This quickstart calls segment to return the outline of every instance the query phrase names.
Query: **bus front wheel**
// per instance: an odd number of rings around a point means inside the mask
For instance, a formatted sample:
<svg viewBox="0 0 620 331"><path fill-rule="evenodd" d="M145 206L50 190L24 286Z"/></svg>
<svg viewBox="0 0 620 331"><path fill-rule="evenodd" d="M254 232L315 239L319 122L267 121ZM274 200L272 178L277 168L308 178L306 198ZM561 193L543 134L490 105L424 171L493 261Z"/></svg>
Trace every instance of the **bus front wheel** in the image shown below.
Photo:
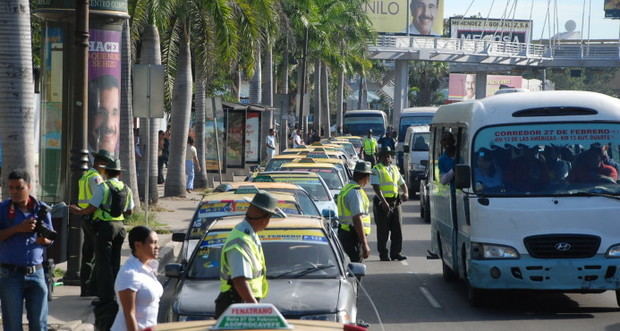
<svg viewBox="0 0 620 331"><path fill-rule="evenodd" d="M441 240L438 234L438 239L439 253L442 264L442 276L445 282L452 282L458 279L458 275L445 263L443 255L443 250Z"/></svg>
<svg viewBox="0 0 620 331"><path fill-rule="evenodd" d="M616 299L618 306L620 306L620 289L617 289L616 291L615 289Z"/></svg>

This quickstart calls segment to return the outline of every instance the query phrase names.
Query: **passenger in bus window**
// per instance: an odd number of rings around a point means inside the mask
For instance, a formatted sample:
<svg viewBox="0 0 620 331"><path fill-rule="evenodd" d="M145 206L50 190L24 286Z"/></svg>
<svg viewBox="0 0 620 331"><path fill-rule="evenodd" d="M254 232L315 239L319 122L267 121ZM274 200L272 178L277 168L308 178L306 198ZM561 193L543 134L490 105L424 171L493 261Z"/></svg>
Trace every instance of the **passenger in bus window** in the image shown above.
<svg viewBox="0 0 620 331"><path fill-rule="evenodd" d="M510 168L506 170L504 179L507 185L513 190L519 192L533 192L540 191L548 185L549 181L549 172L547 168L545 157L540 153L539 146L528 146L523 144L519 144L514 152L517 157L512 160Z"/></svg>
<svg viewBox="0 0 620 331"><path fill-rule="evenodd" d="M545 146L544 153L547 162L547 166L549 170L549 175L551 183L559 183L564 182L567 178L571 170L571 164L568 160L563 160L561 157L560 147L554 146Z"/></svg>
<svg viewBox="0 0 620 331"><path fill-rule="evenodd" d="M573 170L570 175L570 181L574 183L588 183L592 184L615 183L618 178L618 173L614 167L603 163L604 153L600 146L593 145L590 149L585 151L578 156L577 157Z"/></svg>
<svg viewBox="0 0 620 331"><path fill-rule="evenodd" d="M451 182L454 176L454 171L456 152L456 142L454 136L449 132L445 132L442 137L441 142L442 147L444 151L440 156L438 160L438 164L440 175L440 180L441 184L445 185Z"/></svg>
<svg viewBox="0 0 620 331"><path fill-rule="evenodd" d="M501 187L503 184L501 170L497 166L488 149L482 148L476 154L476 166L474 169L474 178L476 182L476 189L479 190L495 189Z"/></svg>

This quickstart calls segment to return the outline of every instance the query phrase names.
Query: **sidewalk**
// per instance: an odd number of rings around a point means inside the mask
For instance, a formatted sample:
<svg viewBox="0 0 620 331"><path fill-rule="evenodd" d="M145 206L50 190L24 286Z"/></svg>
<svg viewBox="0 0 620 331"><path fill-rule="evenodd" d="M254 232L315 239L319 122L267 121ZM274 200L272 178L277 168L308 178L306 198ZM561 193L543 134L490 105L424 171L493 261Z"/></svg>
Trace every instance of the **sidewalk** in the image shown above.
<svg viewBox="0 0 620 331"><path fill-rule="evenodd" d="M53 299L49 304L48 324L50 325L50 330L71 330L80 331L93 330L94 317L90 303L95 297L80 297L80 286L56 286L53 293ZM185 198L159 198L158 206L163 211L155 212L158 222L166 224L171 232L177 232L186 230L192 217L196 207L201 198L200 194L193 192ZM160 247L160 256L159 275L163 274L164 266L168 263L173 262L180 248L180 243L171 242L172 233L168 234L159 234ZM130 253L128 241L124 240L121 264L127 259ZM57 268L66 269L66 263L57 265ZM163 195L163 185L159 185L160 196ZM28 322L24 314L24 323Z"/></svg>

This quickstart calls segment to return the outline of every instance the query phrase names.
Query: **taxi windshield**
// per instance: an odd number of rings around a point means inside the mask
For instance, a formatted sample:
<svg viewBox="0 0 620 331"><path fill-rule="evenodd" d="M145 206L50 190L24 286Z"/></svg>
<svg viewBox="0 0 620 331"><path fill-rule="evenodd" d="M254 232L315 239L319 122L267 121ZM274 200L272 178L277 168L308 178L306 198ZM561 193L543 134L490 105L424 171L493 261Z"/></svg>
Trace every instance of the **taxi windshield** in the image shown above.
<svg viewBox="0 0 620 331"><path fill-rule="evenodd" d="M305 177L283 177L276 176L272 177L274 182L283 182L295 184L303 188L310 195L313 200L318 201L326 201L330 200L329 192L325 188L321 182L319 178Z"/></svg>
<svg viewBox="0 0 620 331"><path fill-rule="evenodd" d="M620 165L617 161L620 157L620 124L612 123L542 123L537 124L498 126L484 128L477 134L473 145L472 166L473 177L472 182L476 193L487 195L506 195L510 196L537 195L574 195L603 194L620 195L620 186L617 182Z"/></svg>
<svg viewBox="0 0 620 331"><path fill-rule="evenodd" d="M271 159L268 163L265 168L265 171L275 171L280 169L282 165L282 164L291 162L292 159Z"/></svg>
<svg viewBox="0 0 620 331"><path fill-rule="evenodd" d="M195 214L190 227L190 239L200 239L205 232L207 227L214 219L226 216L239 215L245 215L250 203L244 200L232 200L230 201L208 201L201 204ZM287 214L294 215L299 215L303 213L295 202L291 201L278 201L278 207ZM275 215L272 217L280 217Z"/></svg>
<svg viewBox="0 0 620 331"><path fill-rule="evenodd" d="M289 170L301 171L305 171L318 173L325 182L330 190L336 190L340 189L344 185L337 169L333 168L298 168L297 167Z"/></svg>
<svg viewBox="0 0 620 331"><path fill-rule="evenodd" d="M263 250L265 255L267 271L267 277L272 279L307 278L322 279L339 277L339 269L337 259L323 231L319 229L312 229L297 228L293 229L268 229L259 233ZM197 279L207 279L214 280L219 279L221 250L230 230L217 230L210 232L205 236L191 262L188 272L188 278Z"/></svg>

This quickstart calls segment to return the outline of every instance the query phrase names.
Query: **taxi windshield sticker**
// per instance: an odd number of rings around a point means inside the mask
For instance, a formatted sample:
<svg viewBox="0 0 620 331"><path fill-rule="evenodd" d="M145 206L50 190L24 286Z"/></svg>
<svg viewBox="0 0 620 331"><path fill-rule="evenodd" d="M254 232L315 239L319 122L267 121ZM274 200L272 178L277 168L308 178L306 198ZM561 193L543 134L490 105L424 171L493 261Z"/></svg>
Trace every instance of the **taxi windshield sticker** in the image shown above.
<svg viewBox="0 0 620 331"><path fill-rule="evenodd" d="M201 205L199 212L200 215L204 217L203 215L211 213L226 213L241 212L245 212L249 206L249 202L245 201L210 201Z"/></svg>
<svg viewBox="0 0 620 331"><path fill-rule="evenodd" d="M322 231L318 230L280 230L265 230L258 233L260 239L264 242L270 241L291 242L310 242L320 244L327 244L327 239L324 235Z"/></svg>
<svg viewBox="0 0 620 331"><path fill-rule="evenodd" d="M200 247L202 248L209 247L213 248L214 247L221 247L224 243L229 233L227 232L214 232L206 235L203 240Z"/></svg>
<svg viewBox="0 0 620 331"><path fill-rule="evenodd" d="M306 171L312 172L327 173L332 173L333 171L333 169L329 169L313 168L295 168L295 170Z"/></svg>

